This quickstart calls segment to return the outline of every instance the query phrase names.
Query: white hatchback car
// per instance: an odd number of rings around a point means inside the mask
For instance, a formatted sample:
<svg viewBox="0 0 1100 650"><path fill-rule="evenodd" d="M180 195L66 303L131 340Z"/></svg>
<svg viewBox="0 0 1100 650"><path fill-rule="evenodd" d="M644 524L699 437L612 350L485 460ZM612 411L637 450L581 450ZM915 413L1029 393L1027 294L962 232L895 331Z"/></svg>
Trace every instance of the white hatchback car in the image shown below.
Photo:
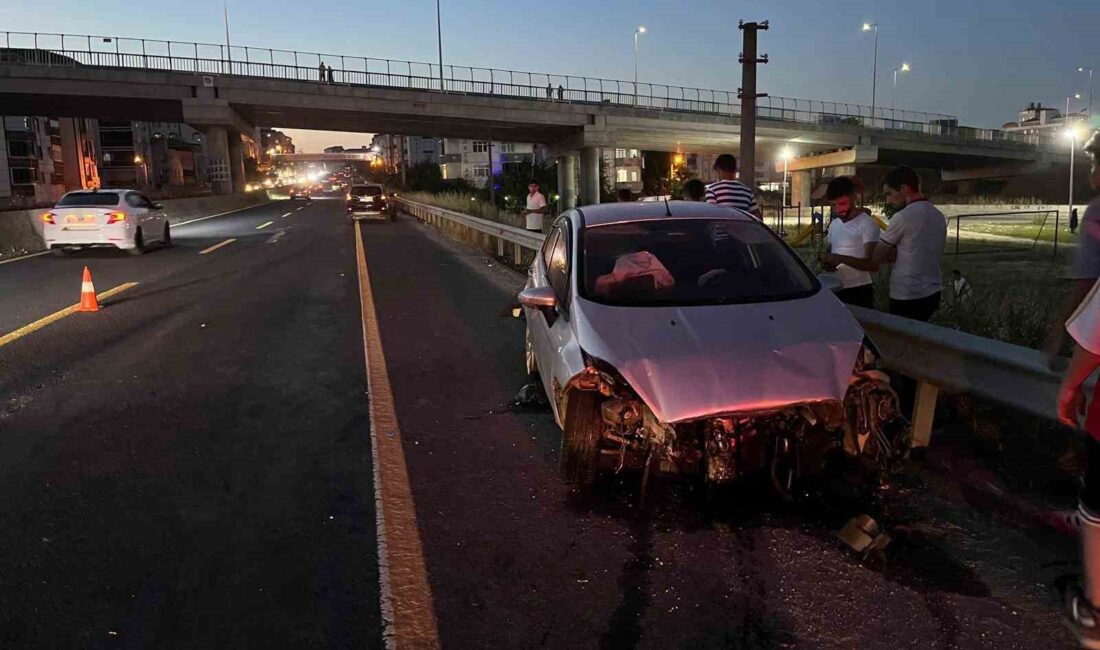
<svg viewBox="0 0 1100 650"><path fill-rule="evenodd" d="M44 240L47 248L63 254L76 248L90 246L112 246L140 256L150 243L158 242L165 246L171 246L171 233L167 217L161 205L151 201L138 191L126 189L75 190L64 195L53 208L42 214Z"/></svg>

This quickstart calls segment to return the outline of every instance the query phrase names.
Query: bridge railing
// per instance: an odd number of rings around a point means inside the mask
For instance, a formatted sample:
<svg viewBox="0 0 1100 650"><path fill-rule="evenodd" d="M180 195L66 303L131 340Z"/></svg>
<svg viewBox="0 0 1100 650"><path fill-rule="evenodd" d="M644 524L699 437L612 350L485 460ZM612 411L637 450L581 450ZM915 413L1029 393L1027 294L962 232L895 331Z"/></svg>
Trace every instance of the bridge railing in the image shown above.
<svg viewBox="0 0 1100 650"><path fill-rule="evenodd" d="M870 309L850 307L851 311L878 348L886 368L916 380L918 384L912 419L915 446L929 445L935 404L940 390L969 394L1027 413L1057 421L1056 402L1061 377L1048 368L1045 355L1038 351L932 324L907 319ZM407 213L446 232L464 229L495 238L498 257L505 257L505 249L511 247L513 263L520 264L523 249L538 250L544 239L543 235L430 205L398 198L398 203Z"/></svg>
<svg viewBox="0 0 1100 650"><path fill-rule="evenodd" d="M106 36L4 31L0 61L52 66L87 66L157 70L210 75L224 75L304 81L366 87L385 87L569 103L610 105L650 110L732 116L741 114L736 92L549 73L449 65L440 70L439 64L244 46ZM910 133L962 140L1040 144L1046 142L1040 136L958 127L955 118L944 114L899 110L846 103L768 96L757 99L758 114L761 119Z"/></svg>

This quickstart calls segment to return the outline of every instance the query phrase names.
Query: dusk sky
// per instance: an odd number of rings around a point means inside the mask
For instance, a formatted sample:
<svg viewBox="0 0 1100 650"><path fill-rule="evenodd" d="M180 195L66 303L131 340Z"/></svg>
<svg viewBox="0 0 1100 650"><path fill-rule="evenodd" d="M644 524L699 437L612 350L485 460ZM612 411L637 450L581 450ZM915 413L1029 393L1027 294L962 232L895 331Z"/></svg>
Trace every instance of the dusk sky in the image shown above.
<svg viewBox="0 0 1100 650"><path fill-rule="evenodd" d="M689 0L674 3L651 0L485 0L461 2L442 0L444 63L622 79L633 77L632 36L637 24L648 28L640 42L640 79L656 83L734 90L740 83L738 19L771 21L771 31L761 32L761 51L772 59L760 72L760 92L802 98L870 104L873 35L859 31L864 20L880 23L878 106L889 106L892 99L892 69L905 60L913 70L898 80L897 107L956 115L967 126L999 127L1032 100L1059 107L1075 91L1088 95L1088 75L1076 72L1077 65L1100 68L1100 1L929 0L904 3L861 0L826 2L807 0L732 2ZM437 59L434 0L379 0L353 3L292 0L228 0L232 44L417 61ZM8 30L127 36L224 44L222 0L194 0L188 3L56 0L46 10L42 4L11 1L0 6L0 23ZM364 144L367 135L333 134L298 137L310 151L332 143Z"/></svg>

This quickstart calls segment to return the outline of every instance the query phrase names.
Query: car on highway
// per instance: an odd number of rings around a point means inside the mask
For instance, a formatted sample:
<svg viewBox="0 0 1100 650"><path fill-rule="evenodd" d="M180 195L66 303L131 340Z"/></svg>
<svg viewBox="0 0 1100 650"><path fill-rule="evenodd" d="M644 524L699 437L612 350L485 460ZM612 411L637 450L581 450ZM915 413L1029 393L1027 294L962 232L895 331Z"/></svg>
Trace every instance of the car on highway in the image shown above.
<svg viewBox="0 0 1100 650"><path fill-rule="evenodd" d="M643 488L651 473L698 477L710 486L758 478L785 499L794 499L825 469L857 467L861 476L882 477L909 451L909 430L887 376L876 368L877 352L849 310L833 295L831 278L817 278L778 236L749 214L706 203L671 201L593 205L563 213L555 222L529 269L526 286L518 296L526 319L525 359L528 372L539 378L563 433L561 465L567 480L589 487L602 475L630 470L640 472Z"/></svg>
<svg viewBox="0 0 1100 650"><path fill-rule="evenodd" d="M42 214L43 236L47 248L58 254L64 254L83 247L111 246L140 256L151 243L158 243L166 247L171 246L171 231L167 216L161 204L153 202L140 192L132 189L90 189L70 192L61 197L54 207Z"/></svg>
<svg viewBox="0 0 1100 650"><path fill-rule="evenodd" d="M288 196L290 200L300 199L311 200L313 192L312 188L308 186L293 185L288 190Z"/></svg>
<svg viewBox="0 0 1100 650"><path fill-rule="evenodd" d="M358 219L372 218L377 219L395 219L395 214L388 201L383 187L378 184L358 184L350 187L346 196L346 212L349 222Z"/></svg>

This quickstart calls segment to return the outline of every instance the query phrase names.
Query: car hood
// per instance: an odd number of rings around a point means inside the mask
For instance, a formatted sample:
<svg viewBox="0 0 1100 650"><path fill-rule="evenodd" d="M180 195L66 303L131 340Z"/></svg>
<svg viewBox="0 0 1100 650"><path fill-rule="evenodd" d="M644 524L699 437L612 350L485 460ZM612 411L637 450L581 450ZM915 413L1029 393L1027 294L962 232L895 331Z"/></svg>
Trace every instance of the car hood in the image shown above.
<svg viewBox="0 0 1100 650"><path fill-rule="evenodd" d="M662 422L677 422L725 413L773 409L796 403L829 400L843 400L863 338L863 331L846 307L825 290L807 298L754 304L674 307L624 307L603 305L577 297L574 324L579 345L587 353L613 366L632 387Z"/></svg>

